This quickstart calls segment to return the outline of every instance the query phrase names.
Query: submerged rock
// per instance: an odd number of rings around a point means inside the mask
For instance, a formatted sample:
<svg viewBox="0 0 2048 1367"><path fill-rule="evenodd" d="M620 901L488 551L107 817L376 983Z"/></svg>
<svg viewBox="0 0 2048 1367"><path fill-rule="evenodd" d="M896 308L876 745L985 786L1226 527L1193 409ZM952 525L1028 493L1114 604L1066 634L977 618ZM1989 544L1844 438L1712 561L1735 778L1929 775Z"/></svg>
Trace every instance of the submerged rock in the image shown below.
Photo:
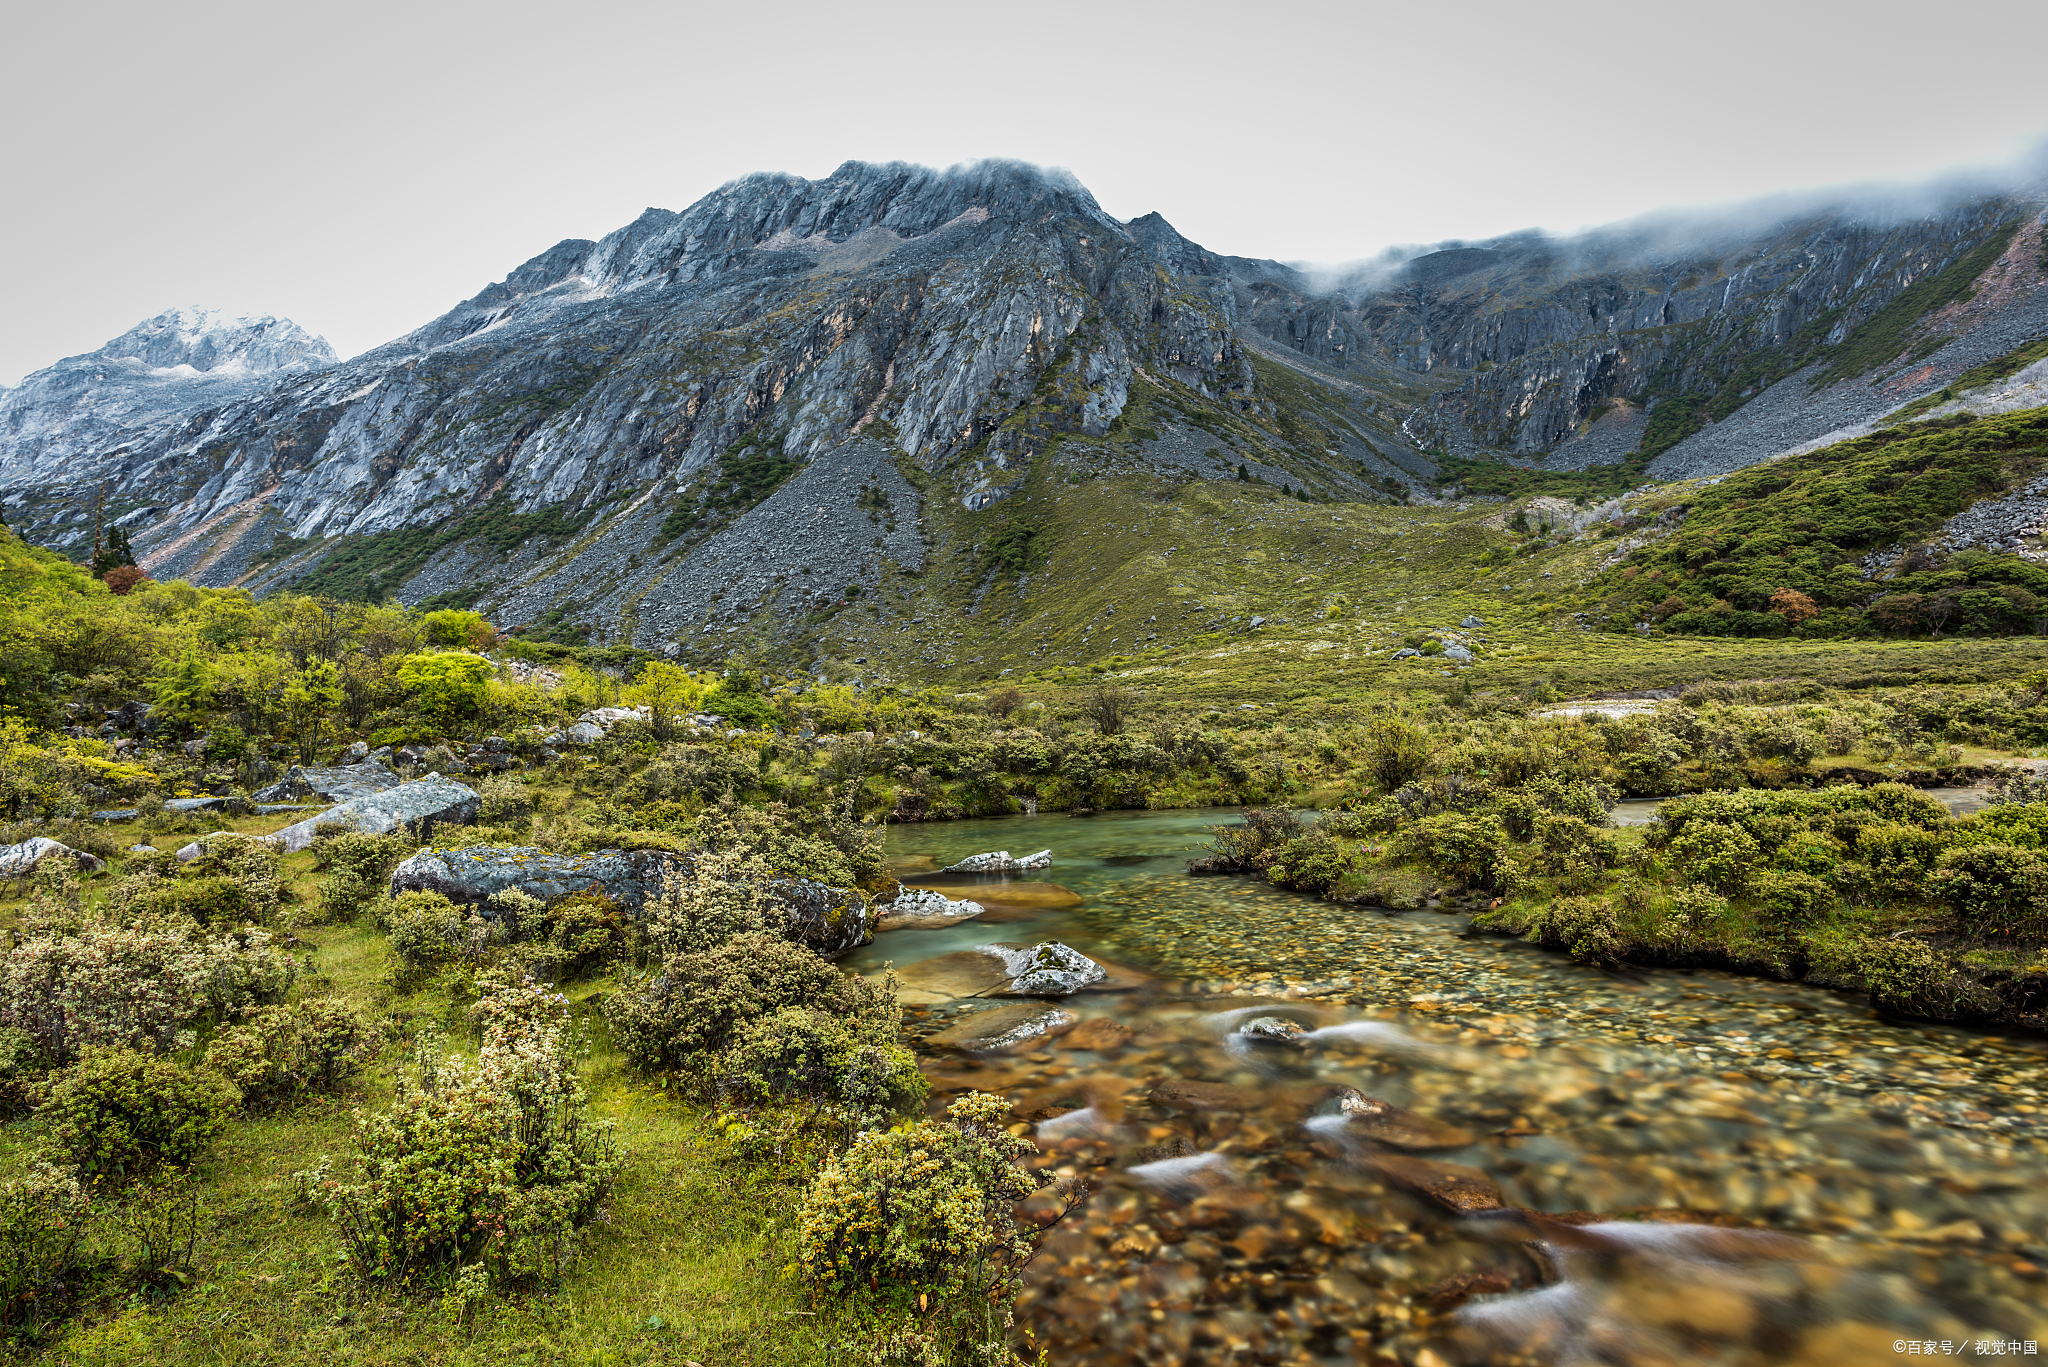
<svg viewBox="0 0 2048 1367"><path fill-rule="evenodd" d="M404 782L399 776L380 765L365 762L338 766L294 766L277 782L252 794L251 799L257 803L295 802L310 798L342 803L394 789Z"/></svg>
<svg viewBox="0 0 2048 1367"><path fill-rule="evenodd" d="M1235 1033L1248 1040L1257 1043L1299 1048L1307 1047L1308 1030L1296 1022L1279 1017L1265 1016L1245 1021Z"/></svg>
<svg viewBox="0 0 2048 1367"><path fill-rule="evenodd" d="M73 849L49 837L35 836L19 843L0 847L0 877L23 877L34 871L43 860L54 857L71 859L82 871L96 871L103 867L103 861L91 854Z"/></svg>
<svg viewBox="0 0 2048 1367"><path fill-rule="evenodd" d="M1134 1032L1126 1025L1107 1017L1097 1017L1081 1024L1065 1037L1065 1047L1100 1052L1108 1052L1123 1048L1132 1038Z"/></svg>
<svg viewBox="0 0 2048 1367"><path fill-rule="evenodd" d="M996 1052L1039 1043L1073 1029L1080 1019L1076 1014L1065 1009L1030 1003L1021 1003L972 1013L945 1029L927 1038L926 1043L934 1047L976 1052Z"/></svg>
<svg viewBox="0 0 2048 1367"><path fill-rule="evenodd" d="M1365 1160L1368 1167L1393 1184L1429 1199L1458 1215L1471 1214L1505 1208L1499 1186L1486 1174L1477 1168L1397 1155L1375 1155Z"/></svg>
<svg viewBox="0 0 2048 1367"><path fill-rule="evenodd" d="M944 873L1002 873L1032 871L1048 868L1052 861L1050 849L1014 858L1006 849L973 855L941 870Z"/></svg>
<svg viewBox="0 0 2048 1367"><path fill-rule="evenodd" d="M1340 1092L1340 1113L1347 1119L1347 1130L1378 1142L1409 1150L1461 1148L1476 1142L1476 1136L1469 1130L1420 1115L1388 1102L1366 1096L1349 1087Z"/></svg>
<svg viewBox="0 0 2048 1367"><path fill-rule="evenodd" d="M1148 1095L1154 1104L1176 1110L1209 1111L1242 1111L1254 1109L1259 1103L1258 1094L1252 1091L1219 1083L1185 1079L1171 1079L1156 1085Z"/></svg>

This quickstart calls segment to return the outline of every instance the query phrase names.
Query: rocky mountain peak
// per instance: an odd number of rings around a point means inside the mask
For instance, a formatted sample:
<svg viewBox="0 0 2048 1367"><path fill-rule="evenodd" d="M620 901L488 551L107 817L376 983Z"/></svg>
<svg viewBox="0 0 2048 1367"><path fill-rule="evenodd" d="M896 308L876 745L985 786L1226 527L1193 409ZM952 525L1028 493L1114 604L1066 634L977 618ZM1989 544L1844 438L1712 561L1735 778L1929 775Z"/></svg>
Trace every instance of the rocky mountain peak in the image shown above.
<svg viewBox="0 0 2048 1367"><path fill-rule="evenodd" d="M145 320L93 352L72 360L136 360L155 371L188 367L195 373L262 375L296 366L331 364L336 358L328 343L290 320L267 315L231 315L224 311L191 306L171 309Z"/></svg>

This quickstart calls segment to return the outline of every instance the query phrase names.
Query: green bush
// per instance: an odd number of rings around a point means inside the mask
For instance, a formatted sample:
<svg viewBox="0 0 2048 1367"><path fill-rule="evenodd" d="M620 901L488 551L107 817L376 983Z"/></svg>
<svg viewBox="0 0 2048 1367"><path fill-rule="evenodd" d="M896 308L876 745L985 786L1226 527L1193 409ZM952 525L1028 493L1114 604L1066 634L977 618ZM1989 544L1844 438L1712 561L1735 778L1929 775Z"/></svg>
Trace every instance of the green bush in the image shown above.
<svg viewBox="0 0 2048 1367"><path fill-rule="evenodd" d="M1916 896L1923 893L1930 875L1943 850L1943 837L1922 827L1898 821L1882 820L1864 825L1855 832L1855 848L1861 862L1868 867L1872 880L1877 887L1893 895Z"/></svg>
<svg viewBox="0 0 2048 1367"><path fill-rule="evenodd" d="M490 776L477 786L480 798L478 822L491 825L505 825L532 812L532 797L527 784L517 776L507 772Z"/></svg>
<svg viewBox="0 0 2048 1367"><path fill-rule="evenodd" d="M1765 929L1778 934L1789 934L1811 930L1833 913L1837 904L1836 893L1827 883L1807 872L1775 870L1761 875L1755 880L1752 890L1758 900L1761 919Z"/></svg>
<svg viewBox="0 0 2048 1367"><path fill-rule="evenodd" d="M47 1122L54 1148L80 1172L128 1178L165 1165L187 1167L205 1150L240 1101L231 1084L215 1073L187 1068L167 1058L129 1049L90 1049L54 1079L38 1116Z"/></svg>
<svg viewBox="0 0 2048 1367"><path fill-rule="evenodd" d="M529 982L522 985L486 984L477 1015L484 1023L483 1043L474 1062L423 1052L417 1077L404 1079L391 1109L358 1116L355 1163L341 1174L327 1163L299 1175L302 1191L327 1211L341 1233L349 1266L365 1282L390 1285L451 1280L466 1266L483 1265L496 1285L559 1279L576 1252L580 1232L599 1216L621 1165L609 1123L588 1120L585 1093L564 1037L568 1013L566 1000Z"/></svg>
<svg viewBox="0 0 2048 1367"><path fill-rule="evenodd" d="M1352 853L1318 826L1278 848L1266 870L1268 880L1277 885L1323 896L1354 867Z"/></svg>
<svg viewBox="0 0 2048 1367"><path fill-rule="evenodd" d="M1604 899L1584 896L1567 896L1549 900L1538 907L1527 919L1526 938L1548 948L1567 950L1575 961L1598 966L1613 966L1620 961L1624 943L1613 906Z"/></svg>
<svg viewBox="0 0 2048 1367"><path fill-rule="evenodd" d="M536 926L520 922L524 935L538 933L544 959L555 982L570 982L598 973L631 954L639 942L638 924L614 901L599 890L563 896L539 912Z"/></svg>
<svg viewBox="0 0 2048 1367"><path fill-rule="evenodd" d="M414 973L427 973L458 960L464 954L470 940L467 918L449 899L438 893L410 890L393 899L383 914L389 943L405 968Z"/></svg>
<svg viewBox="0 0 2048 1367"><path fill-rule="evenodd" d="M62 1288L77 1267L91 1209L90 1201L74 1174L41 1160L31 1160L0 1184L0 1342L32 1338L64 1303Z"/></svg>
<svg viewBox="0 0 2048 1367"><path fill-rule="evenodd" d="M1394 843L1399 850L1443 877L1482 887L1496 886L1510 845L1499 823L1490 818L1449 811L1421 819L1395 834Z"/></svg>
<svg viewBox="0 0 2048 1367"><path fill-rule="evenodd" d="M15 1119L33 1110L40 1100L42 1083L49 1069L48 1059L34 1035L26 1030L13 1027L0 1027L0 1120Z"/></svg>
<svg viewBox="0 0 2048 1367"><path fill-rule="evenodd" d="M237 1086L245 1106L273 1108L309 1092L337 1091L361 1065L376 1054L382 1043L379 1033L353 1008L340 1002L304 1001L290 1005L262 1007L217 1035L207 1048L205 1066Z"/></svg>
<svg viewBox="0 0 2048 1367"><path fill-rule="evenodd" d="M1725 895L1739 895L1746 890L1764 861L1764 851L1757 839L1741 826L1696 821L1690 823L1670 844L1669 849L1673 862L1682 875Z"/></svg>
<svg viewBox="0 0 2048 1367"><path fill-rule="evenodd" d="M1951 850L1944 854L1928 885L1933 896L1950 907L1965 933L1980 938L1996 937L2035 944L2048 936L2048 861L2040 853L2011 845L1983 844Z"/></svg>
<svg viewBox="0 0 2048 1367"><path fill-rule="evenodd" d="M1006 1133L1007 1101L976 1092L951 1103L946 1118L892 1131L865 1133L821 1170L799 1207L800 1259L807 1276L834 1291L889 1286L993 1305L1012 1299L1033 1245L1017 1221L1016 1203L1036 1190L1039 1183L1016 1164L1036 1146Z"/></svg>
<svg viewBox="0 0 2048 1367"><path fill-rule="evenodd" d="M749 1022L740 1031L721 1064L728 1085L752 1101L779 1099L831 1103L846 1112L856 1128L866 1128L887 1116L908 1113L929 1091L913 1055L893 1039L872 1037L889 1022L880 1013L861 1023L871 1027L865 1039L837 1016L804 1006L789 1006Z"/></svg>
<svg viewBox="0 0 2048 1367"><path fill-rule="evenodd" d="M748 1024L788 1007L810 1008L838 1018L852 1036L872 1041L892 1040L900 1016L892 985L846 975L811 951L766 931L750 931L708 949L669 956L657 981L646 991L623 991L606 999L605 1009L616 1043L634 1065L647 1070L676 1069L705 1061L729 1048Z"/></svg>

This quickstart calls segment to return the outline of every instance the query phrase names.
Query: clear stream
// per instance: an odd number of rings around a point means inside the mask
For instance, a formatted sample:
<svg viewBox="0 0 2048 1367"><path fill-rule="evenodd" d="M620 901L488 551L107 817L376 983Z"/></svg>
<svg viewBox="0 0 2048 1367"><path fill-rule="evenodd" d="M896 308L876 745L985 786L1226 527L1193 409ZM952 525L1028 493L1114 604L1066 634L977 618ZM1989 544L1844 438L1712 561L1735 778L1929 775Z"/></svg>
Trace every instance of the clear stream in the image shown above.
<svg viewBox="0 0 2048 1367"><path fill-rule="evenodd" d="M1040 1143L1043 1165L1090 1181L1093 1197L1051 1231L1017 1315L1054 1363L1753 1364L1865 1364L1912 1356L2021 1356L2048 1339L2048 1060L2041 1040L1886 1021L1844 993L1702 971L1603 973L1512 940L1471 934L1464 916L1335 906L1244 878L1189 878L1182 865L1229 810L1025 817L891 828L889 849L900 877L988 905L984 918L938 930L886 930L846 965L866 973L892 962L913 986L912 1028L927 1035L993 1006L933 961L983 944L1058 940L1120 967L1120 991L1087 991L1056 1004L1082 1018L1079 1028L1008 1053L930 1052L935 1106L970 1088L1003 1093ZM929 871L981 850L1050 848L1053 868L1026 881L944 879Z"/></svg>

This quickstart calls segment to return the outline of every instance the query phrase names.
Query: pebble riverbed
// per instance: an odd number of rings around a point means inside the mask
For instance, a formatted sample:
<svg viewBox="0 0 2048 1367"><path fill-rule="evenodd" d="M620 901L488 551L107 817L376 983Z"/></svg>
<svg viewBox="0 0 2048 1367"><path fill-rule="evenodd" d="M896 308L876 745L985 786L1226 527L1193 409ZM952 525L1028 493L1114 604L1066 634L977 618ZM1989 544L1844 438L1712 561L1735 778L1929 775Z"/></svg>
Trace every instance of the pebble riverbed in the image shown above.
<svg viewBox="0 0 2048 1367"><path fill-rule="evenodd" d="M887 931L847 962L858 971L916 968L985 943L1057 939L1118 966L1117 987L1060 1001L1080 1026L1003 1054L928 1050L935 1108L967 1089L1001 1092L1041 1145L1040 1164L1093 1186L1092 1198L1052 1229L1018 1306L1019 1324L1060 1363L1853 1363L1916 1355L2021 1355L2048 1334L2048 1052L2037 1039L1882 1020L1849 994L1706 971L1600 972L1512 940L1470 934L1465 916L1336 906L1240 878L1191 879L1180 868L1224 811L1054 816L891 828L900 876L988 904L988 917L940 929ZM1008 905L1000 881L950 883L921 872L983 849L1050 847L1056 863ZM995 1004L935 992L909 1008L912 1033L925 1038ZM1408 1119L1393 1126L1344 1111L1347 1094ZM1261 1016L1292 1021L1277 1044L1244 1033ZM1051 1218L1045 1195L1026 1210Z"/></svg>

